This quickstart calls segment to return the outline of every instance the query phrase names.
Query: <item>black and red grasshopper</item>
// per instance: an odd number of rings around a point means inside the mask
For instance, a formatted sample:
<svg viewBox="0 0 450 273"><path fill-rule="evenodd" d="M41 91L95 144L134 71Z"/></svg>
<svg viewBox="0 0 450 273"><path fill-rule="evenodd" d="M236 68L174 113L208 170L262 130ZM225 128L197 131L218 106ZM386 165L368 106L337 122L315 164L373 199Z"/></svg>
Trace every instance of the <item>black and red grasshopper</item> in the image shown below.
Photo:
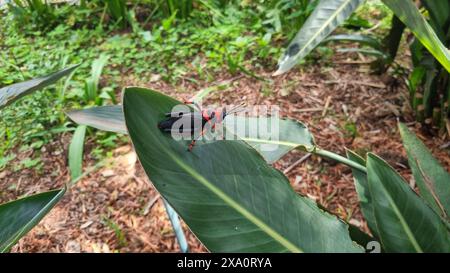
<svg viewBox="0 0 450 273"><path fill-rule="evenodd" d="M241 104L227 111L225 107L214 110L202 109L197 103L188 101L184 104L191 104L195 105L198 111L175 112L165 113L166 119L158 123L158 128L165 133L173 133L186 135L189 134L193 139L189 145L188 150L191 152L196 142L200 137L204 136L207 131L215 129L217 124L220 124L224 120L227 115L238 112L244 104ZM181 121L182 124L187 125L179 128L173 128L174 124Z"/></svg>

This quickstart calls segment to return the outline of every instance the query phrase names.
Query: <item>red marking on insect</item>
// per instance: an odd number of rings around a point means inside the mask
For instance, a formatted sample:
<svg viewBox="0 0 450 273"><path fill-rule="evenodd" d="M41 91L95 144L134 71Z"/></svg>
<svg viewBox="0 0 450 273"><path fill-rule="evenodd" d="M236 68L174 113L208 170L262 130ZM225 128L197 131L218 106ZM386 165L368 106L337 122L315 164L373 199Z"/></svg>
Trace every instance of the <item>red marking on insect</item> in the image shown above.
<svg viewBox="0 0 450 273"><path fill-rule="evenodd" d="M221 124L227 115L238 112L243 104L241 104L227 111L225 107L213 111L206 109L202 109L197 103L189 101L185 101L184 104L192 104L196 106L199 111L181 112L171 112L165 114L166 119L158 123L158 128L165 133L174 133L189 134L194 138L188 146L188 151L192 151L193 148L196 142L200 137L204 136L208 129L215 129L217 124ZM188 124L190 126L173 129L173 126L176 122L181 120L184 125Z"/></svg>

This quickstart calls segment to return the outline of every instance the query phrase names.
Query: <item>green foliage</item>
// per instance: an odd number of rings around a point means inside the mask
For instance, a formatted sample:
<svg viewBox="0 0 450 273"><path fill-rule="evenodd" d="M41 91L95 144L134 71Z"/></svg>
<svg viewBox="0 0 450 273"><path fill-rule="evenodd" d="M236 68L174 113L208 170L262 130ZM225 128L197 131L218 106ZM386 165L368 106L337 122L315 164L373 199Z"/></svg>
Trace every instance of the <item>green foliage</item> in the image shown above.
<svg viewBox="0 0 450 273"><path fill-rule="evenodd" d="M33 119L26 119L31 116L29 111L16 111L11 107L3 108L9 105L26 95L46 87L54 83L61 78L68 75L74 71L79 66L77 65L53 73L51 74L30 80L6 86L7 87L0 88L0 114L2 117L2 124L9 122L14 125L14 129L6 128L1 127L0 136L4 141L0 147L0 159L4 156L6 151L16 145L16 141L19 136L30 139L42 136L35 131L27 127L23 128L21 126L30 122L32 126L37 124L33 124ZM34 111L31 114L38 113L36 119L45 109L45 107L34 108L30 107L30 111ZM13 130L17 127L17 131ZM49 117L42 118L40 119L45 119Z"/></svg>
<svg viewBox="0 0 450 273"><path fill-rule="evenodd" d="M263 22L263 24L274 32L279 33L285 33L290 40L296 31L300 28L314 9L316 5L317 1L303 0L267 0L256 6L260 11L264 13L266 18Z"/></svg>
<svg viewBox="0 0 450 273"><path fill-rule="evenodd" d="M389 252L446 252L450 251L450 233L446 226L441 220L421 198L411 189L406 181L391 167L386 162L372 154L369 153L367 159L367 174L369 190L372 198L372 204L378 230L378 234L385 250Z"/></svg>
<svg viewBox="0 0 450 273"><path fill-rule="evenodd" d="M296 36L280 66L280 73L286 71L318 44L341 22L351 16L345 25L357 29L370 27L370 22L358 15L351 15L361 1L351 0L323 0L308 20L316 1L298 0L294 1L272 0L255 2L215 1L144 1L132 4L126 1L85 1L71 14L71 6L39 6L40 0L28 5L16 5L17 11L0 20L17 23L0 34L2 40L0 56L0 84L11 84L39 74L45 74L68 63L83 63L77 72L55 87L35 94L1 110L0 135L0 171L15 157L8 151L19 144L29 149L38 149L56 134L75 130L69 149L69 165L73 183L82 175L83 146L86 135L95 136L98 147L93 150L93 155L102 154L124 138L116 133L129 134L143 167L162 196L182 249L187 250L183 233L174 208L208 249L215 251L361 252L368 242L379 240L385 252L447 252L450 248L448 213L448 174L431 155L419 140L404 127L400 128L411 167L421 193L417 195L397 172L379 157L369 153L366 160L349 151L346 158L318 147L305 125L291 120L280 120L280 140L264 136L249 137L233 128L238 123L249 123L252 119L225 120L226 129L235 132L242 140L233 141L199 142L192 153L186 151L187 141L175 141L158 130L156 125L177 101L152 90L137 88L126 88L123 108L115 104L118 91L131 75L146 82L156 76L174 83L181 79L196 82L196 77L210 82L226 66L231 74L243 73L259 80L266 81L245 67L265 67L274 63L273 57L280 52L273 46L291 36L306 20L305 29ZM275 162L293 148L335 160L351 167L361 207L373 237L331 215L307 198L296 194L282 174L267 164ZM65 189L33 196L0 205L0 251L6 251L39 221L64 194ZM413 46L414 70L410 83L412 89L421 88L424 80L430 91L423 93L422 103L414 102L418 108L424 102L432 101L436 77L448 77L448 73L416 42ZM444 23L448 28L446 5L427 2L431 24L440 39L448 33L447 29L440 31L437 26ZM363 43L375 49L388 61L393 52L385 53L386 47L372 37L360 35L341 35L327 40L344 40ZM411 26L411 10L403 9L400 17L424 44L435 38L428 27L421 25ZM115 232L121 246L126 245L124 233L116 223L104 217L104 223ZM446 52L435 43L426 46L444 65ZM74 129L61 113L64 108L81 108L95 106L69 113L69 118L81 125ZM27 158L20 163L20 168L40 167L40 158ZM347 122L343 127L351 138L357 135L356 124ZM0 104L21 96L3 96L0 88ZM276 144L278 148L267 153L261 146ZM444 105L449 96L440 93L440 105ZM99 132L88 130L85 125L109 131ZM45 27L39 24L39 20L55 22ZM394 10L401 4L387 1ZM33 22L30 27L20 20ZM44 87L35 82L34 89Z"/></svg>
<svg viewBox="0 0 450 273"><path fill-rule="evenodd" d="M450 176L417 138L409 131L405 125L401 124L399 126L404 145L408 153L409 162L420 191L420 196L415 193L404 179L390 166L380 158L370 153L367 157L367 163L361 158L349 150L347 156L352 160L362 165L367 165L367 175L354 169L353 173L356 187L363 213L373 234L379 239L385 251L390 252L448 252L450 248L449 218L447 213L448 207L448 183Z"/></svg>
<svg viewBox="0 0 450 273"><path fill-rule="evenodd" d="M70 67L43 77L37 78L27 81L18 83L1 88L0 89L0 109L1 109L28 94L52 84L57 81L61 78L73 72L79 65L74 66Z"/></svg>
<svg viewBox="0 0 450 273"><path fill-rule="evenodd" d="M109 228L114 231L114 233L118 241L119 247L124 247L127 245L127 241L124 233L118 224L112 220L105 216L103 218L103 223Z"/></svg>
<svg viewBox="0 0 450 273"><path fill-rule="evenodd" d="M63 189L36 194L0 205L0 252L6 252L23 236L39 222L63 196L66 190L64 187ZM19 83L4 87L0 89L0 109L16 101L24 96L54 83L58 80L74 71L79 66L77 65L53 73L46 76ZM26 158L20 162L20 164L15 166L15 172L21 168L30 168L42 165L40 159L36 159ZM2 153L0 156L0 169L14 157L11 156L3 157ZM42 146L40 143L34 147ZM17 119L17 114L13 117Z"/></svg>
<svg viewBox="0 0 450 273"><path fill-rule="evenodd" d="M28 24L32 23L44 28L48 27L50 25L54 24L57 18L57 14L53 6L45 0L12 0L8 5L9 9L14 16L17 21L21 24Z"/></svg>
<svg viewBox="0 0 450 273"><path fill-rule="evenodd" d="M187 19L191 13L193 9L193 0L164 0L163 3L162 9L166 17L177 16L178 18Z"/></svg>
<svg viewBox="0 0 450 273"><path fill-rule="evenodd" d="M382 2L395 14L392 21L392 26L381 47L379 42L366 36L358 35L335 36L327 39L333 41L344 40L356 42L370 46L374 50L369 50L357 48L343 49L342 52L358 52L375 56L378 58L372 65L379 72L385 72L395 59L405 25L414 35L416 40L411 44L412 60L415 67L409 83L411 101L417 120L441 129L443 132L447 130L446 126L450 113L450 93L449 76L450 66L449 37L450 5L445 1L422 1L429 15L429 20L424 16L412 1L383 0ZM304 57L329 35L338 25L351 15L356 8L363 1L351 0L322 0L288 47L279 63L279 67L275 75L284 73L292 68L298 61Z"/></svg>
<svg viewBox="0 0 450 273"><path fill-rule="evenodd" d="M244 67L250 65L257 67L267 67L274 65L279 49L272 45L284 37L279 33L275 32L272 25L264 22L267 18L264 4L253 3L249 6L243 6L227 1L202 1L190 12L191 16L185 19L161 13L163 9L157 9L156 1L147 1L141 4L127 5L128 12L134 11L135 15L134 27L117 32L118 25L104 16L105 5L97 1L86 1L84 6L72 6L61 4L51 8L59 14L57 24L44 30L28 24L17 23L15 15L8 13L3 14L1 21L10 26L0 33L1 50L0 55L0 85L7 85L53 71L67 63L83 63L75 74L62 83L18 102L14 108L8 108L1 110L4 117L0 122L0 137L4 140L0 144L0 155L4 155L12 148L21 143L27 144L37 140L47 143L59 132L72 129L67 126L65 116L61 114L66 107L73 108L90 105L103 105L117 102L120 83L129 81L129 74L145 83L157 78L174 83L183 80L195 82L197 77L201 80L214 81L216 73L221 73L223 67L227 66L230 72L258 76ZM303 7L306 2L298 1L295 7ZM107 63L103 68L106 56L109 56ZM18 119L13 118L13 113L19 115ZM25 110L17 112L16 107ZM99 81L101 70L101 77L105 81ZM59 131L51 130L55 126ZM283 12L288 13L293 7ZM167 4L162 0L161 5ZM172 1L176 4L180 1Z"/></svg>
<svg viewBox="0 0 450 273"><path fill-rule="evenodd" d="M7 203L0 205L0 253L9 251L9 250L15 243L38 223L54 206L62 197L65 193L65 189L61 189L33 195Z"/></svg>
<svg viewBox="0 0 450 273"><path fill-rule="evenodd" d="M439 215L445 220L450 221L450 193L449 188L450 174L439 163L432 155L422 142L412 133L407 128L405 124L400 124L399 128L408 157L408 161L413 173L416 182L420 190L422 196L433 209Z"/></svg>
<svg viewBox="0 0 450 273"><path fill-rule="evenodd" d="M447 49L450 45L450 27L449 23L450 19L450 7L447 1L431 1L423 0L423 4L429 14L429 25L427 25L427 32L435 31L431 34L416 36L410 47L414 67L409 79L408 84L411 104L416 114L416 119L439 129L444 133L447 129L445 126L449 119L450 115L450 87L449 80L450 54ZM443 42L433 43L433 39Z"/></svg>
<svg viewBox="0 0 450 273"><path fill-rule="evenodd" d="M113 17L116 22L124 27L128 26L129 20L130 22L127 5L127 1L125 0L108 0L106 1L105 1L110 15Z"/></svg>
<svg viewBox="0 0 450 273"><path fill-rule="evenodd" d="M115 103L115 95L111 91L106 94L100 94L99 89L100 78L102 73L103 68L105 65L109 57L106 55L101 55L99 58L94 60L92 64L91 72L90 77L85 80L83 98L87 104L92 102L97 105L102 105L104 96L109 97Z"/></svg>

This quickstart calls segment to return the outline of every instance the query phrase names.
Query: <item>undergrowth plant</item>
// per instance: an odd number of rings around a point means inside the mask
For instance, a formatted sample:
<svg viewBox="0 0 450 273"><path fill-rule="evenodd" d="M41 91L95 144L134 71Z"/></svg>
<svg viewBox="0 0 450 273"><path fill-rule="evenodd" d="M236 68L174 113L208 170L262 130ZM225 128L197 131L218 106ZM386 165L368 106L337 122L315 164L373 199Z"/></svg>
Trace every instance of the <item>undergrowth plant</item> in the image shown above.
<svg viewBox="0 0 450 273"><path fill-rule="evenodd" d="M448 49L450 38L449 34L450 16L450 3L446 1L419 1L424 6L420 10L416 7L413 1L405 0L398 1L390 0L381 1L392 10L394 14L391 30L383 41L379 41L369 36L359 35L340 35L326 38L331 32L348 18L357 7L365 1L359 0L346 1L340 0L322 0L311 16L300 30L288 47L279 63L279 70L274 74L278 75L287 71L325 39L332 40L347 40L364 44L374 49L370 51L359 50L357 51L375 55L379 58L375 65L378 72L385 72L396 56L405 27L414 34L415 38L411 44L411 50L413 66L413 70L410 74L408 82L410 102L418 121L434 126L444 132L450 130L449 112L450 102L449 72L450 68L450 54Z"/></svg>
<svg viewBox="0 0 450 273"><path fill-rule="evenodd" d="M286 33L288 38L292 38L292 36L303 24L314 9L314 8L318 1L312 0L266 0L254 5L265 14L266 18L262 23L269 26L276 32L281 32Z"/></svg>
<svg viewBox="0 0 450 273"><path fill-rule="evenodd" d="M91 69L90 77L87 78L84 83L84 88L83 97L86 104L90 104L101 105L103 104L103 99L108 98L115 102L115 97L113 92L106 93L101 93L99 89L100 80L104 66L105 66L109 58L108 56L103 54L98 58L93 61Z"/></svg>
<svg viewBox="0 0 450 273"><path fill-rule="evenodd" d="M53 24L57 17L56 11L52 5L46 0L13 0L8 3L9 9L13 13L16 20L22 24L26 24L33 23L43 26L50 24Z"/></svg>
<svg viewBox="0 0 450 273"><path fill-rule="evenodd" d="M68 161L71 179L63 188L26 196L0 205L0 253L9 251L15 243L41 221L44 216L61 200L67 190L76 184L85 174L82 169L84 144L87 126L81 125L76 128L69 146L68 157ZM46 76L7 86L0 89L0 110L26 95L38 90L42 89L54 83L64 76L71 75L78 65L77 65L55 72ZM164 204L169 218L173 227L182 252L187 252L188 248L186 240L184 236L178 216L171 206L164 199ZM101 67L106 61L107 57L103 56L98 60L94 61L93 70L94 76L90 79L97 82L101 72ZM2 162L4 158L0 156L0 171L6 162ZM119 238L123 243L123 238L119 236ZM114 230L118 232L115 225ZM0 111L0 115L4 114Z"/></svg>
<svg viewBox="0 0 450 273"><path fill-rule="evenodd" d="M106 3L107 8L109 13L116 23L120 25L124 28L130 25L130 17L129 10L127 4L128 1L124 0L107 0Z"/></svg>

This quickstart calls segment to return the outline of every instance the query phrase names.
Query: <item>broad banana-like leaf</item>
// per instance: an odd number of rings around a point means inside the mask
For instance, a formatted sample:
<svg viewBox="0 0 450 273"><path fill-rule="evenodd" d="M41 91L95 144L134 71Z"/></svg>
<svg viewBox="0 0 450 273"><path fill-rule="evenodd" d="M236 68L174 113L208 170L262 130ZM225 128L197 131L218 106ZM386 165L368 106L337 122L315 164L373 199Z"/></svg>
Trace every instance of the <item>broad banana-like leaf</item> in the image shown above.
<svg viewBox="0 0 450 273"><path fill-rule="evenodd" d="M413 1L385 0L382 2L387 5L395 14L411 31L416 37L438 61L444 66L446 70L450 72L450 52L439 39L432 27L431 27L415 5Z"/></svg>
<svg viewBox="0 0 450 273"><path fill-rule="evenodd" d="M354 168L352 168L353 178L354 176L354 182L360 205L363 215L372 233L376 237L378 237L378 232L372 202L372 197L371 197L368 183L367 178L367 173ZM363 166L367 166L365 160L351 150L346 150L348 158L353 161Z"/></svg>
<svg viewBox="0 0 450 273"><path fill-rule="evenodd" d="M83 158L84 142L86 131L86 127L87 126L83 125L78 126L73 135L71 142L69 146L68 158L69 168L71 176L71 180L74 181L79 178L82 174L82 166Z"/></svg>
<svg viewBox="0 0 450 273"><path fill-rule="evenodd" d="M124 92L123 110L128 131L141 163L154 186L179 214L190 228L210 251L217 252L361 252L362 248L353 242L349 236L348 226L341 220L319 209L315 203L308 199L297 195L290 186L288 180L277 170L269 166L255 150L241 140L219 141L199 141L191 153L187 149L190 140L176 141L170 136L159 130L158 124L172 108L181 103L153 90L139 88L127 88Z"/></svg>
<svg viewBox="0 0 450 273"><path fill-rule="evenodd" d="M278 69L274 74L274 76L283 74L289 70L294 66L320 43L335 29L349 17L353 12L364 0L321 0L288 47L283 56L280 60L278 65Z"/></svg>
<svg viewBox="0 0 450 273"><path fill-rule="evenodd" d="M0 205L0 252L7 252L15 243L35 226L54 206L62 197L65 192L65 188L63 189L55 190L26 197L6 203Z"/></svg>
<svg viewBox="0 0 450 273"><path fill-rule="evenodd" d="M390 166L380 158L369 152L367 162L368 182L378 230L378 234L384 249L388 252L450 252L450 234L445 224L435 212L411 189L406 181Z"/></svg>
<svg viewBox="0 0 450 273"><path fill-rule="evenodd" d="M41 89L54 83L61 78L69 74L76 69L80 65L75 65L59 71L46 76L37 78L27 81L10 85L0 89L0 109L10 104L24 96L34 91Z"/></svg>
<svg viewBox="0 0 450 273"><path fill-rule="evenodd" d="M409 130L405 124L400 123L399 128L403 143L408 156L408 161L419 189L421 195L436 212L448 221L449 220L450 204L450 175L439 163L433 156L422 142L411 132Z"/></svg>

